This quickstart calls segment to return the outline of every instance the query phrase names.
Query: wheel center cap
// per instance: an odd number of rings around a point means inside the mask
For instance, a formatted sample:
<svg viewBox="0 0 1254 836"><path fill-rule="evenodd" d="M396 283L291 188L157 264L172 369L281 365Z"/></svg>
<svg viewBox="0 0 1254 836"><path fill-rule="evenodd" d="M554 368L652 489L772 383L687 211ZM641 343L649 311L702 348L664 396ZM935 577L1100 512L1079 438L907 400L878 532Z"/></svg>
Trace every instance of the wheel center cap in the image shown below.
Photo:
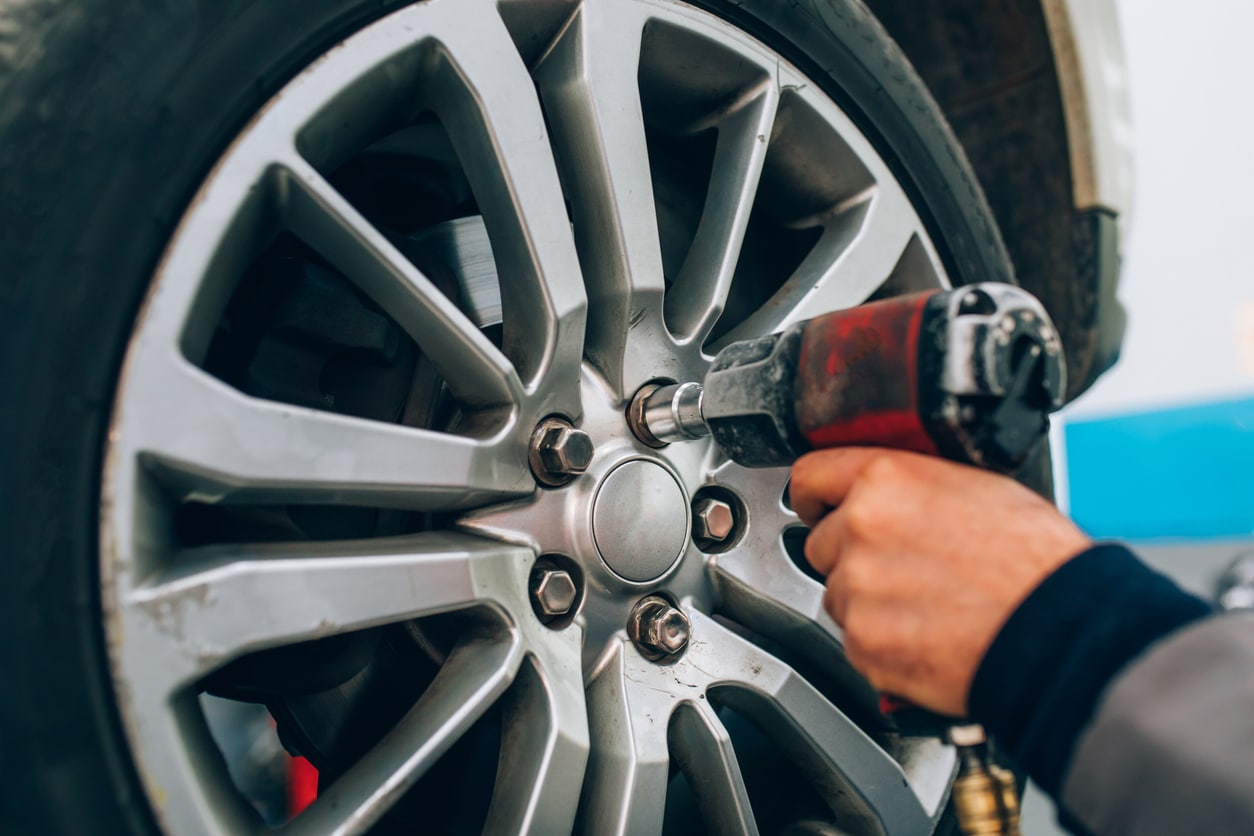
<svg viewBox="0 0 1254 836"><path fill-rule="evenodd" d="M593 506L593 533L597 548L606 565L619 576L630 581L647 582L664 574L683 553L688 540L689 512L687 497L678 481L662 466L646 460L632 460L623 463L610 472L598 487Z"/></svg>

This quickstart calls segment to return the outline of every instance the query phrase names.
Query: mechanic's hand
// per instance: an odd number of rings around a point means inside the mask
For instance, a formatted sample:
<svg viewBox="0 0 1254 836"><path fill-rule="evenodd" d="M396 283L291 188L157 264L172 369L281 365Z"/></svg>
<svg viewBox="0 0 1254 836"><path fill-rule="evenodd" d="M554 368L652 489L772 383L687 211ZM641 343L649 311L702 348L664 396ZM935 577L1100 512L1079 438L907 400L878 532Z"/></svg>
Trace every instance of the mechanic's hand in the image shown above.
<svg viewBox="0 0 1254 836"><path fill-rule="evenodd" d="M844 629L847 658L880 691L902 697L917 705L948 716L965 716L970 685L983 656L1003 624L1030 592L1056 568L1091 545L1089 538L1047 501L1009 478L924 455L880 449L846 448L814 452L795 462L789 494L794 509L812 529L804 550L809 563L827 577L825 607Z"/></svg>

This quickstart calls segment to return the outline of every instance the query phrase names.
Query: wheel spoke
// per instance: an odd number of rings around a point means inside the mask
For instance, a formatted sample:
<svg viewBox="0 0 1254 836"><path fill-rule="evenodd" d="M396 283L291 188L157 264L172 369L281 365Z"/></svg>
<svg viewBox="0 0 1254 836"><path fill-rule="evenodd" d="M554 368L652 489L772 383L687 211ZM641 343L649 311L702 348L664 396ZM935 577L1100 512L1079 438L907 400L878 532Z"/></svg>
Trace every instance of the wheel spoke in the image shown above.
<svg viewBox="0 0 1254 836"><path fill-rule="evenodd" d="M719 602L719 611L733 621L797 653L799 657L827 672L840 689L840 701L844 707L870 711L876 704L878 696L861 675L849 665L844 653L843 632L832 620L823 606L823 586L804 574L791 562L778 539L759 552L748 543L709 562Z"/></svg>
<svg viewBox="0 0 1254 836"><path fill-rule="evenodd" d="M504 692L514 678L523 654L515 633L499 637L467 639L456 646L427 690L395 728L351 769L320 794L316 802L283 831L295 834L353 834L365 832L463 735Z"/></svg>
<svg viewBox="0 0 1254 836"><path fill-rule="evenodd" d="M861 304L888 280L913 238L921 233L918 218L897 184L882 183L872 188L830 220L816 245L795 272L764 306L719 340L719 347L729 342L776 332L794 323L828 312Z"/></svg>
<svg viewBox="0 0 1254 836"><path fill-rule="evenodd" d="M619 645L587 688L589 724L596 737L596 745L591 752L580 810L580 831L591 834L661 833L669 771L667 726L674 699L666 690L651 690L648 680L649 671L642 672L646 678L641 684L633 680L632 665L652 667L626 645Z"/></svg>
<svg viewBox="0 0 1254 836"><path fill-rule="evenodd" d="M128 638L125 653L142 655L155 680L164 680L167 694L246 653L485 603L524 598L531 551L469 536L431 533L409 537L340 543L314 543L208 547L179 554L175 568L133 591L125 601Z"/></svg>
<svg viewBox="0 0 1254 836"><path fill-rule="evenodd" d="M664 282L656 214L637 78L644 12L628 4L584 4L536 70L536 78L549 115L575 219L575 233L589 297L587 353L621 395L630 392L658 373L657 363L668 341L662 314Z"/></svg>
<svg viewBox="0 0 1254 836"><path fill-rule="evenodd" d="M154 352L136 376L150 396L138 400L143 409L122 417L142 456L154 464L177 498L210 502L350 503L413 508L460 508L527 494L534 488L519 451L513 464L504 441L480 440L324 412L246 396L171 353L160 359Z"/></svg>
<svg viewBox="0 0 1254 836"><path fill-rule="evenodd" d="M293 232L311 246L390 314L439 368L451 390L462 402L476 407L519 403L523 387L512 364L478 329L475 324L314 169L293 151L280 170L287 200L286 219Z"/></svg>
<svg viewBox="0 0 1254 836"><path fill-rule="evenodd" d="M450 20L437 34L451 60L442 61L430 80L430 97L463 160L496 254L504 310L505 350L520 369L530 389L569 398L577 388L583 346L586 299L578 258L551 147L536 89L493 3L484 3L475 27L466 27L462 10L449 10ZM578 414L578 409L565 404L567 414Z"/></svg>
<svg viewBox="0 0 1254 836"><path fill-rule="evenodd" d="M504 723L512 732L502 750L493 799L484 833L569 833L573 829L589 748L587 717L579 667L581 637L577 628L545 636L544 646L559 648L556 670L548 670L549 665L534 655L523 669L510 694Z"/></svg>
<svg viewBox="0 0 1254 836"><path fill-rule="evenodd" d="M702 643L689 648L690 664L708 674L714 688L710 694L752 720L800 765L803 773L822 777L814 787L824 796L843 828L866 832L931 834L933 821L912 790L901 767L862 730L789 666L698 613L691 613L694 637L699 629L703 637Z"/></svg>
<svg viewBox="0 0 1254 836"><path fill-rule="evenodd" d="M823 608L824 586L802 572L788 555L782 533L802 527L799 518L781 502L788 475L786 468L773 471L745 468L728 460L715 471L718 482L736 491L750 506L751 525L733 550L707 558L707 567L716 592L719 612L764 636L796 650L830 670L834 661L843 661L843 633ZM842 682L864 697L871 693L861 678L843 665L838 665Z"/></svg>
<svg viewBox="0 0 1254 836"><path fill-rule="evenodd" d="M840 652L843 633L827 614L823 606L824 587L797 568L783 551L782 545L777 540L770 551L758 552L751 547L741 547L709 559L711 574L719 594L720 610L738 622L791 647L802 647L818 641L822 653Z"/></svg>
<svg viewBox="0 0 1254 836"><path fill-rule="evenodd" d="M672 332L682 340L703 342L722 312L736 267L766 155L768 142L779 101L778 91L772 83L762 85L754 96L720 124L710 183L702 216L692 244L681 270L665 299L666 321Z"/></svg>
<svg viewBox="0 0 1254 836"><path fill-rule="evenodd" d="M704 818L715 834L757 834L758 830L742 775L729 734L707 701L683 703L676 711L670 726L671 748L696 797Z"/></svg>

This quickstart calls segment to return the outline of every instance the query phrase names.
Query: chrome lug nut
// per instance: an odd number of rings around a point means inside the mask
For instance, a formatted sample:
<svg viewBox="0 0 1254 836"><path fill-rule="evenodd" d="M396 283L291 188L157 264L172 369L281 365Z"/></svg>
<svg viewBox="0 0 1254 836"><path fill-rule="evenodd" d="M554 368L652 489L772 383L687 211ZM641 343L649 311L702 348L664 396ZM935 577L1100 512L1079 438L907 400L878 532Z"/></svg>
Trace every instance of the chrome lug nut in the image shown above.
<svg viewBox="0 0 1254 836"><path fill-rule="evenodd" d="M735 526L734 511L730 504L715 498L708 497L698 500L694 507L693 526L694 537L721 543L730 538Z"/></svg>
<svg viewBox="0 0 1254 836"><path fill-rule="evenodd" d="M529 456L529 462L534 475L544 486L557 487L566 484L588 469L593 457L594 447L590 435L559 418L549 418L540 423L533 434Z"/></svg>
<svg viewBox="0 0 1254 836"><path fill-rule="evenodd" d="M676 657L686 649L690 636L690 622L685 613L662 596L652 595L641 599L630 613L627 626L628 635L641 654L648 659L655 661Z"/></svg>
<svg viewBox="0 0 1254 836"><path fill-rule="evenodd" d="M574 605L578 595L576 584L569 572L555 568L543 568L534 573L531 582L531 594L538 610L545 616L556 617L568 614Z"/></svg>

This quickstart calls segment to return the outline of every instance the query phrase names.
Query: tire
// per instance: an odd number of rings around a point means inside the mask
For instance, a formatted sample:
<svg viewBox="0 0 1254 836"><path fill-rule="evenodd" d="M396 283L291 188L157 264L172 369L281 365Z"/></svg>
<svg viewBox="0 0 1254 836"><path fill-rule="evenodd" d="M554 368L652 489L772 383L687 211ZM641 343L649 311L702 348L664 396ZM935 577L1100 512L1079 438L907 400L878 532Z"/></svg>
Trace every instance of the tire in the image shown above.
<svg viewBox="0 0 1254 836"><path fill-rule="evenodd" d="M156 820L119 715L106 641L100 571L100 519L109 512L101 487L109 427L125 354L151 279L197 190L251 117L295 75L348 36L404 4L374 0L277 0L256 4L185 3L161 6L100 0L21 0L5 5L0 47L0 250L5 265L0 310L0 372L8 405L0 413L0 430L9 439L0 462L0 537L7 547L0 565L0 669L5 671L0 707L0 751L4 820L16 832L56 834L156 832ZM732 22L791 60L848 113L892 169L925 224L953 281L1013 281L1013 270L975 179L933 100L882 29L857 0L810 0L796 5L750 0L735 4L701 0L698 5Z"/></svg>
<svg viewBox="0 0 1254 836"><path fill-rule="evenodd" d="M764 0L749 0L735 5L698 0L698 4L723 14L788 57L819 83L876 143L933 230L955 283L994 281L1015 283L1013 267L989 206L962 149L935 101L904 55L863 3L810 0L784 5Z"/></svg>

